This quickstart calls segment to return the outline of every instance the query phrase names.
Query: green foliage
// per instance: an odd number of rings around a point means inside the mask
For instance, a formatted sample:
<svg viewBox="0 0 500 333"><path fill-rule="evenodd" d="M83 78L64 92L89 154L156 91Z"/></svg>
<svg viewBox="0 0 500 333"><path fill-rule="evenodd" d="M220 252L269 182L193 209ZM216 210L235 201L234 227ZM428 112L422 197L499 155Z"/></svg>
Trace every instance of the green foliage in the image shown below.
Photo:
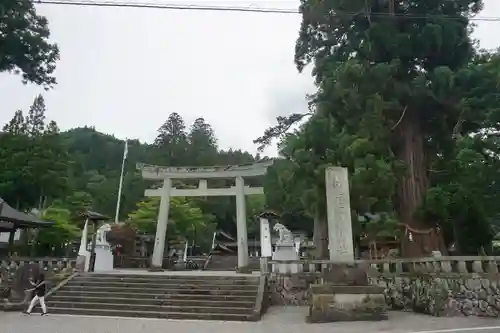
<svg viewBox="0 0 500 333"><path fill-rule="evenodd" d="M47 19L43 16L38 15L34 6L34 1L30 0L19 0L15 1L2 1L0 4L0 43L1 47L0 56L0 72L13 72L17 74L21 74L24 82L32 82L50 89L56 82L53 75L55 68L55 63L59 58L59 51L57 45L49 42L48 40L50 36Z"/></svg>
<svg viewBox="0 0 500 333"><path fill-rule="evenodd" d="M36 240L37 253L42 253L46 255L51 254L56 256L59 255L64 255L63 249L65 249L68 243L77 240L81 233L79 228L71 222L71 213L68 209L57 207L48 207L43 214L43 219L55 222L55 225L47 228L41 228L38 233Z"/></svg>
<svg viewBox="0 0 500 333"><path fill-rule="evenodd" d="M130 224L136 228L139 233L145 234L154 235L156 230L156 225L158 217L159 202L160 202L159 198L149 198L149 199L141 201L137 203L137 209L129 214L128 219L130 220Z"/></svg>
<svg viewBox="0 0 500 333"><path fill-rule="evenodd" d="M189 158L193 161L197 161L197 165L213 165L217 163L217 140L214 132L210 125L202 118L197 118L194 122L191 127L188 137L189 144L194 147L197 147L197 150L191 149Z"/></svg>
<svg viewBox="0 0 500 333"><path fill-rule="evenodd" d="M240 151L220 151L216 145L216 138L209 124L200 119L195 120L189 133L185 132L184 120L178 115L172 115L167 121L167 125L162 128L173 132L160 132L155 145L144 144L134 140L129 140L129 153L126 161L120 215L121 219L125 219L129 213L136 210L136 204L143 199L145 189L153 186L143 180L140 173L136 169L136 163L144 163L164 165L223 165L247 163L254 161L254 157L249 153ZM112 136L101 133L92 128L77 128L61 134L71 155L73 176L71 180L73 190L85 192L91 195L93 209L109 216L114 216L116 204L116 199L123 153L124 142ZM235 204L231 197L212 197L207 199L199 198L190 199L199 204L203 201L203 212L217 216L219 227L231 233L235 232ZM170 163L169 158L175 159L178 155L178 161ZM179 126L171 122L181 122ZM177 150L176 145L183 148ZM224 180L221 185L226 185ZM174 155L170 153L177 151Z"/></svg>
<svg viewBox="0 0 500 333"><path fill-rule="evenodd" d="M324 168L329 165L347 166L350 174L351 203L355 229L359 232L380 227L385 233L396 227L398 220L418 229L436 225L443 227L447 244L455 242L460 252L471 254L488 248L492 237L490 222L498 216L497 202L498 162L497 134L500 122L498 93L500 68L498 54L475 50L470 37L471 29L467 17L479 12L483 2L476 0L444 1L426 1L406 0L393 3L395 8L387 8L388 3L376 0L326 1L301 0L302 24L296 46L295 61L300 72L311 63L318 90L310 99L310 110L302 114L309 117L292 135L285 132L303 117L297 114L277 119L278 124L255 142L267 145L273 136L281 139L281 154L295 164L288 167L292 176L280 176L285 183L280 185L282 196L272 195L286 207L286 192L303 193L302 206L309 214L325 215L324 196ZM366 212L381 213L389 223L359 223L354 217Z"/></svg>
<svg viewBox="0 0 500 333"><path fill-rule="evenodd" d="M0 186L0 190L5 200L15 203L21 209L36 207L43 208L45 203L64 194L68 187L70 165L68 152L65 144L60 138L57 126L54 122L45 123L45 104L42 96L37 96L25 118L21 110L17 111L11 121L3 127L4 132L0 137Z"/></svg>
<svg viewBox="0 0 500 333"><path fill-rule="evenodd" d="M251 195L246 198L247 233L252 236L257 237L257 235L260 235L260 220L259 216L266 208L266 195Z"/></svg>
<svg viewBox="0 0 500 333"><path fill-rule="evenodd" d="M154 143L155 147L157 147L156 151L157 155L156 159L156 163L161 165L180 166L186 160L188 143L187 135L185 131L186 127L184 121L180 115L174 112L169 117L165 123L159 128L157 137Z"/></svg>
<svg viewBox="0 0 500 333"><path fill-rule="evenodd" d="M186 239L195 240L198 245L204 240L211 239L210 236L214 231L213 218L210 214L205 214L200 208L196 206L194 201L186 198L178 197L173 197L170 201L167 235L168 240L180 241ZM156 228L160 199L158 198L151 198L138 202L137 209L129 214L129 222L139 233L154 236L156 232Z"/></svg>
<svg viewBox="0 0 500 333"><path fill-rule="evenodd" d="M84 214L88 210L92 209L93 198L89 193L81 191L76 191L67 196L63 200L59 200L53 203L67 208L71 212L70 219L73 223L82 224L83 220L82 214Z"/></svg>
<svg viewBox="0 0 500 333"><path fill-rule="evenodd" d="M363 224L363 231L368 235L376 239L388 239L398 237L400 236L398 225L398 220L394 218L394 216L385 213L380 215L378 219L366 219Z"/></svg>
<svg viewBox="0 0 500 333"><path fill-rule="evenodd" d="M308 234L312 234L313 227L314 209L310 207L314 206L310 196L309 184L307 182L307 178L303 176L298 168L298 164L288 159L277 159L271 168L269 168L265 183L265 193L267 208L281 214L282 219L284 224L292 230L298 230L307 232ZM291 145L286 147L290 149Z"/></svg>
<svg viewBox="0 0 500 333"><path fill-rule="evenodd" d="M79 128L60 133L56 123L45 119L46 106L42 97L37 96L27 115L20 110L15 113L13 119L4 126L4 132L0 134L0 193L5 200L24 211L36 207L41 210L47 207L60 209L70 213L66 218L72 226L82 228L83 222L82 213L89 209L114 217L121 166L123 159L124 141L99 132L92 128ZM125 165L120 215L123 219L130 214L141 231L150 234L155 234L157 201L144 200L144 189L156 186L145 181L136 167L137 163L176 165L218 165L239 164L253 162L254 158L251 154L237 150L222 151L218 149L215 133L209 124L201 118L196 119L187 133L182 118L177 114L172 114L161 128L155 144L150 145L134 140L128 140L129 150ZM232 197L210 198L172 198L170 220L175 222L169 229L168 237L194 240L197 244L210 246L212 232L219 228L236 235L235 220L235 201ZM257 233L256 217L264 205L261 198L249 199L248 213L251 218L252 232ZM62 228L47 230L47 240L56 237L54 233L61 232L61 239L67 239ZM52 251L44 240L38 248L42 252ZM211 186L229 186L226 180L217 180ZM190 186L195 185L186 181L175 186ZM62 220L61 213L55 218Z"/></svg>

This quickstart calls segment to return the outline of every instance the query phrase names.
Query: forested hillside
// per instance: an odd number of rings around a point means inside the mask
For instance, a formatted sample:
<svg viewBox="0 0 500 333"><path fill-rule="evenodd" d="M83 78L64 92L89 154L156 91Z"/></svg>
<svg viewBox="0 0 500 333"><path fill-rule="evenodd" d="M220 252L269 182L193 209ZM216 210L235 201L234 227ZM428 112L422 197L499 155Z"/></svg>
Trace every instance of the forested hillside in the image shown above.
<svg viewBox="0 0 500 333"><path fill-rule="evenodd" d="M0 195L12 205L24 210L34 208L45 210L49 218L59 220L61 229L76 234L82 221L78 214L86 209L92 209L114 218L121 167L125 145L125 141L97 131L93 127L77 128L61 133L55 122L45 119L46 107L42 96L37 96L28 112L16 111L11 121L4 126L0 141ZM216 135L210 125L201 118L196 119L190 126L186 126L180 114L172 113L159 128L156 140L150 144L128 139L128 152L125 165L120 215L120 221L133 219L140 231L153 234L159 200L144 198L144 190L157 184L144 181L136 167L136 163L142 163L175 166L227 165L253 162L261 157L239 150L222 150L218 148ZM210 198L174 198L171 204L171 219L176 226L170 229L169 237L184 237L209 238L214 229L218 228L235 235L235 199L231 197ZM266 206L264 196L250 196L247 202L250 236L255 238L257 216ZM266 179L256 180L261 185ZM190 184L177 183L177 187Z"/></svg>
<svg viewBox="0 0 500 333"><path fill-rule="evenodd" d="M166 128L183 124L183 120L174 112L160 130L155 144L140 143L136 140L128 140L128 153L125 165L124 181L123 185L121 217L125 219L135 208L136 203L143 197L144 189L155 184L143 180L136 168L136 163L141 163L176 166L191 166L236 164L252 162L254 158L251 154L237 150L224 151L218 150L215 136L209 125L205 123L203 119L198 119L188 132L172 133ZM93 208L104 213L114 216L116 204L116 198L125 142L112 136L101 133L91 127L74 129L60 134L67 146L71 159L74 163L74 172L79 175L75 179L74 188L79 191L89 192L93 199Z"/></svg>

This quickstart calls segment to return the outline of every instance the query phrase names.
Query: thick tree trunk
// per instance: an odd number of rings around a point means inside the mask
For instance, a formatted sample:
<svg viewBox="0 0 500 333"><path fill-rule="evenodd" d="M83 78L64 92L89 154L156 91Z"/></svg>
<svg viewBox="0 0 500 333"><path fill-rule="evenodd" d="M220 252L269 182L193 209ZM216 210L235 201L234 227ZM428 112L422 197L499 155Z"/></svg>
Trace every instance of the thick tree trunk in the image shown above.
<svg viewBox="0 0 500 333"><path fill-rule="evenodd" d="M317 215L314 219L313 240L315 247L315 255L316 259L329 259L328 242L328 227L326 218L322 218Z"/></svg>
<svg viewBox="0 0 500 333"><path fill-rule="evenodd" d="M399 133L400 144L397 154L398 158L404 163L406 168L405 173L401 176L396 196L396 209L401 222L415 229L425 229L423 223L415 217L416 210L422 205L429 186L429 181L427 171L427 164L424 146L424 140L421 129L421 124L416 114L408 110L398 127ZM404 252L402 256L414 257L423 255L423 250L416 246L401 246ZM410 241L406 235L403 235L402 241Z"/></svg>

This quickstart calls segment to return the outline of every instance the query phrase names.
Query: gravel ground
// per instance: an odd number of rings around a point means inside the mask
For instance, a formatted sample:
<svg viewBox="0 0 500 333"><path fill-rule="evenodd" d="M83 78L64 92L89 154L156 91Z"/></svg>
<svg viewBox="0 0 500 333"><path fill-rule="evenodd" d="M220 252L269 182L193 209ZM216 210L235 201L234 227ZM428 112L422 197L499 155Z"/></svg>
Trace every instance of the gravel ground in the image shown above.
<svg viewBox="0 0 500 333"><path fill-rule="evenodd" d="M48 315L44 317L37 315L26 316L18 313L6 313L0 312L0 333L137 333L141 332L156 333L164 332L187 333L297 333L303 332L312 333L436 333L500 333L500 319L462 318L437 318L406 313L391 313L390 320L382 322L365 322L322 324L305 324L306 308L298 307L277 307L271 309L260 322L183 321L148 319L56 315Z"/></svg>

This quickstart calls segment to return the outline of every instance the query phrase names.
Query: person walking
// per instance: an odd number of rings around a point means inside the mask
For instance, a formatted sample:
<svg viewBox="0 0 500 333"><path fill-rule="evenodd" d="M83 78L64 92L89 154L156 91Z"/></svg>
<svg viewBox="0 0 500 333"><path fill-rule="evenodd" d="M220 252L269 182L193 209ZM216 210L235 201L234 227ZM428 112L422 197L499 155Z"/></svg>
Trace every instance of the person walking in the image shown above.
<svg viewBox="0 0 500 333"><path fill-rule="evenodd" d="M32 283L33 288L26 290L29 291L34 291L34 295L26 312L24 313L29 314L30 314L37 302L39 302L42 309L42 314L40 315L45 315L47 312L46 304L45 303L46 283L45 278L43 274L40 274L36 280L35 282L34 282L30 280L31 285Z"/></svg>

